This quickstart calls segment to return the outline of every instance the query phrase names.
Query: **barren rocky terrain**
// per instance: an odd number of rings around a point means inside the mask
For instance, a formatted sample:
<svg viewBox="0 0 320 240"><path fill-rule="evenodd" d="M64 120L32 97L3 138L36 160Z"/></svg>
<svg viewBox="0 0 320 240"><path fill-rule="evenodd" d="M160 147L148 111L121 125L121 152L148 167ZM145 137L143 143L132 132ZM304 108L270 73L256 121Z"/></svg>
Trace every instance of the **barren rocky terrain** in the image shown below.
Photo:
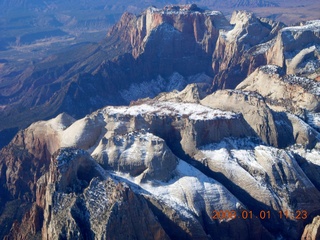
<svg viewBox="0 0 320 240"><path fill-rule="evenodd" d="M320 81L320 18L292 26L242 10L233 11L229 18L219 11L204 9L194 4L184 5L168 5L162 8L150 7L138 14L124 13L101 42L75 46L65 52L53 54L12 76L8 74L1 79L0 117L2 130L21 128L0 152L0 238L11 239L318 239L320 208ZM285 2L259 1L236 1L234 7L288 7Z"/></svg>

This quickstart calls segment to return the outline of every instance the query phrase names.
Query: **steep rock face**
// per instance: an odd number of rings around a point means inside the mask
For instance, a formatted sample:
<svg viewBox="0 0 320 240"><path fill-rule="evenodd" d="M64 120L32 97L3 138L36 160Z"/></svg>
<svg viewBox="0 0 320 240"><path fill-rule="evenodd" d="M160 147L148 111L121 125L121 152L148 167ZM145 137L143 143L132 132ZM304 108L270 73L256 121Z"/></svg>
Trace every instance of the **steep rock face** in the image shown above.
<svg viewBox="0 0 320 240"><path fill-rule="evenodd" d="M51 117L62 112L66 112L72 116L79 118L106 105L113 105L128 104L128 99L122 97L121 91L129 90L133 83L138 84L155 79L159 76L167 80L175 71L186 77L204 72L212 78L211 59L220 30L230 25L221 12L203 10L193 5L168 7L163 9L150 8L138 16L126 12L120 20L109 32L106 38L98 44L93 44L71 48L66 54L70 57L65 58L65 53L57 54L46 59L27 69L12 82L17 82L0 90L4 98L0 99L1 105L0 117L4 120L5 124L1 126L5 129L18 126L25 127L32 122ZM15 115L16 119L11 119L11 115ZM161 92L158 90L155 95Z"/></svg>
<svg viewBox="0 0 320 240"><path fill-rule="evenodd" d="M28 201L35 199L34 191L36 182L39 177L46 172L49 166L49 161L50 157L61 145L61 140L59 135L57 132L69 126L75 120L66 114L62 114L47 122L40 122L33 124L25 130L19 132L8 146L2 149L0 163L2 171L1 172L1 179L5 179L6 184L6 188L9 192L11 196L27 200Z"/></svg>
<svg viewBox="0 0 320 240"><path fill-rule="evenodd" d="M184 103L180 104L171 102L154 102L153 101L134 106L117 108L109 107L104 109L106 116L107 128L109 131L106 135L115 134L122 134L128 131L143 129L147 129L154 134L166 140L169 147L173 147L188 154L192 154L197 145L219 141L225 137L231 136L238 137L249 135L250 136L254 134L241 115L225 111L205 107L199 104ZM119 119L122 120L121 124L118 123ZM176 142L180 142L179 146Z"/></svg>
<svg viewBox="0 0 320 240"><path fill-rule="evenodd" d="M181 141L181 145L184 151L191 153L196 146L207 143L216 142L226 137L237 137L255 135L241 115L229 112L211 109L198 104L184 103L180 104L172 102L158 102L152 101L129 107L108 107L77 121L63 125L60 116L47 122L39 122L17 135L16 139L8 149L20 147L31 154L38 156L33 151L44 153L41 149L48 147L47 157L49 156L60 147L73 147L85 149L93 152L103 137L107 139L113 136L122 135L136 130L147 129L156 135L168 140L167 144L176 144L175 141ZM160 144L158 148L165 152L166 147L165 144ZM37 141L40 141L39 149L35 147ZM129 146L133 144L127 138ZM9 166L9 161L7 161L5 166ZM152 144L151 138L148 144ZM205 139L200 136L207 136Z"/></svg>
<svg viewBox="0 0 320 240"><path fill-rule="evenodd" d="M116 105L127 104L132 100L143 97L154 97L162 91L180 90L188 84L201 81L196 76L204 73L207 77L204 82L212 84L212 90L219 88L233 88L258 67L267 63L279 64L295 70L289 72L303 74L308 73L315 80L318 76L315 70L319 68L318 20L299 27L286 28L275 38L283 25L266 19L258 18L249 12L237 11L233 14L230 24L220 12L203 10L194 5L183 5L181 6L169 6L162 9L151 7L137 16L126 12L121 19L110 31L105 39L98 44L92 44L74 47L65 52L51 56L27 69L7 85L0 89L1 98L0 118L3 123L0 130L17 127L25 127L35 121L55 116L63 111L74 117L78 118L107 105ZM128 93L136 86L146 85L153 80L157 82L157 78L162 79L162 86L172 85L171 88L150 87L142 88L144 95L134 94L128 97ZM181 75L184 80L182 84L173 85L180 80L172 77L175 73ZM290 49L300 49L292 57L289 53ZM290 33L290 39L284 41L285 32ZM289 47L291 39L299 45ZM282 50L282 43L286 46Z"/></svg>
<svg viewBox="0 0 320 240"><path fill-rule="evenodd" d="M168 26L170 25L179 32L186 36L189 36L189 40L197 42L205 52L209 54L213 52L215 42L218 36L218 32L221 27L225 27L229 25L228 22L221 12L215 11L205 11L199 8L194 3L189 5L171 6L167 6L162 9L158 9L154 7L149 8L138 17L130 14L125 14L117 25L110 31L109 36L119 31L123 31L122 29L131 26L130 31L124 31L126 34L122 36L122 39L131 43L133 56L137 57L139 55L144 51L146 42L152 31L161 25ZM179 47L176 51L182 51Z"/></svg>
<svg viewBox="0 0 320 240"><path fill-rule="evenodd" d="M187 83L196 82L180 92L163 93L154 99L142 99L123 107L107 106L76 121L65 113L49 121L37 122L19 133L9 145L0 152L0 223L4 225L0 230L0 238L13 239L48 239L67 238L92 239L96 238L153 239L298 239L309 220L297 216L298 211L306 211L309 218L318 215L320 198L319 151L319 87L317 81L286 74L280 67L268 65L253 71L259 65L277 58L267 54L279 43L272 39L280 26L244 12L235 12L231 27L219 13L200 10L195 5L167 7L161 10L150 8L140 16L125 14L119 24L114 27L106 41L94 47L81 57L82 52L77 53L77 62L62 62L58 70L50 71L64 56L53 61L47 60L38 65L36 73L27 72L33 89L41 87L36 98L28 98L28 84L21 84L16 93L25 93L27 100L22 105L28 109L31 101L32 106L26 118L40 110L35 106L42 103L45 110L41 116L64 109L80 115L92 108L106 103L104 97L117 103L135 99L141 91L147 92L153 82L166 87L153 92L183 88ZM310 28L315 37L317 32L308 22L307 27L287 29L304 46L285 66L304 71L311 66L317 66L318 50L300 38ZM235 90L220 90L206 97L212 56L216 56L213 66L215 71L222 67L221 75L217 74L214 84L229 85L234 73L240 79L243 73L255 71ZM50 93L55 105L52 111L45 95ZM317 222L305 229L306 236L317 227ZM232 57L235 49L245 56ZM227 210L234 211L237 217L228 216ZM219 28L221 32L216 46L215 42ZM271 217L262 220L263 211ZM138 89L137 93L130 95L131 89ZM57 77L57 81L51 86L50 81ZM245 210L251 217L242 217ZM212 53L215 45L218 54ZM284 58L291 59L286 51ZM251 35L261 30L258 36Z"/></svg>
<svg viewBox="0 0 320 240"><path fill-rule="evenodd" d="M146 201L141 197L136 195L126 186L109 179L102 168L84 151L68 149L64 149L55 155L50 165L50 170L38 181L38 189L45 189L45 202L39 202L40 206L44 208L44 222L42 230L42 239L58 239L62 238L71 239L75 238L80 239L93 239L98 238L119 239L168 239L166 234L161 227L148 207ZM37 196L40 200L44 196ZM41 190L38 194L44 194Z"/></svg>
<svg viewBox="0 0 320 240"><path fill-rule="evenodd" d="M296 146L292 147L291 149L295 156L299 165L303 170L310 180L318 190L320 189L319 172L319 168L320 164L319 160L320 155L319 150L319 143L315 148L311 150ZM319 214L316 212L311 215L311 217Z"/></svg>
<svg viewBox="0 0 320 240"><path fill-rule="evenodd" d="M293 75L284 75L283 71L280 67L273 65L267 65L259 68L241 83L236 88L241 90L257 92L267 99L267 101L270 106L274 105L277 109L288 111L298 115L303 115L304 110L319 112L319 92L320 87L319 82L306 78Z"/></svg>
<svg viewBox="0 0 320 240"><path fill-rule="evenodd" d="M63 115L49 121L36 123L23 132L28 136L21 137L21 141L40 138L45 132L52 133L56 140L48 152L52 163L48 159L42 166L42 175L35 176L36 186L26 192L36 196L30 202L36 201L37 206L43 210L43 223L36 224L32 208L24 218L31 220L13 224L9 236L16 238L24 234L23 229L29 229L32 234L39 236L39 224L43 237L90 238L104 236L108 233L127 238L164 238L207 239L219 237L223 233L221 229L228 229L227 239L233 239L242 231L241 239L271 239L279 234L287 238L295 239L302 234L303 221L296 219L294 215L297 210L304 209L310 213L318 211L320 194L316 186L320 186L319 182L311 175L309 165L302 163L308 159L287 150L282 150L265 145L258 138L268 137L262 129L269 127L277 137L281 135L276 122L280 119L268 107L260 95L246 92L225 90L217 92L201 101L205 104L225 109L224 111L194 103L172 102L149 100L142 100L129 107L106 107L77 121ZM240 217L244 209L252 210L253 219L230 219L221 217L213 221L212 212L219 209L235 210ZM270 219L259 222L261 210L270 211ZM127 222L118 217L131 211L134 218ZM42 138L42 146L52 142L54 138ZM126 223L125 231L119 232L115 226ZM72 147L76 149L62 149L55 154L51 153L54 148ZM290 216L279 218L279 211L288 211ZM155 229L145 236L144 227ZM142 208L144 219L134 208ZM190 85L183 93L193 92ZM136 217L142 219L135 228ZM194 166L188 164L175 156L185 159ZM175 94L180 98L189 94ZM120 196L118 198L111 200L109 196ZM177 227L181 229L176 233L172 233ZM250 120L250 115L257 120ZM296 135L303 136L300 131Z"/></svg>
<svg viewBox="0 0 320 240"><path fill-rule="evenodd" d="M176 149L174 151L191 155L198 145L219 141L225 137L232 136L237 137L253 134L246 124L241 115L205 107L198 104L165 102L161 103L150 102L128 107L108 107L73 123L68 127L61 116L47 122L36 123L24 132L29 135L21 139L40 138L46 132L53 132L56 137L55 147L83 147L89 152L108 170L119 171L120 179L126 178L130 181L135 178L133 186L140 182L141 186L152 193L148 198L150 202L152 211L163 220L162 224L167 230L179 225L182 230L175 236L191 239L195 237L206 240L208 233L212 236L219 236L220 221L216 222L212 228L211 212L216 208L237 209L241 212L236 199L222 186L199 173L206 180L211 182L209 186L203 188L201 181L195 180L199 177L193 173L195 169L178 160L167 145ZM42 238L55 237L81 237L104 236L101 232L105 227L101 225L99 232L91 229L98 224L93 224L95 217L90 220L84 217L88 211L96 212L87 207L87 199L82 196L87 190L93 193L101 192L100 187L105 185L103 170L92 160L88 153L83 150L64 149L53 155L50 166L47 158L41 173L46 173L40 178L36 175L33 180L38 182L36 188L26 190L27 194L36 195L36 204L44 211L43 215ZM242 229L255 229L252 236L260 236L268 233L257 221L250 221L249 225L245 221L221 219L225 227L234 229L228 239L232 239ZM184 189L173 199L167 197L165 188L158 194L159 189L143 183L147 181L161 181L163 185L168 184L171 194L178 193L179 186L192 180L197 188ZM12 227L11 236L16 232L16 236L23 235L23 229L29 226L26 221ZM102 232L114 231L115 237L124 234L115 231L111 226ZM106 217L112 226L117 221L118 217ZM218 197L214 197L216 191L223 192L223 201ZM209 194L203 202L200 192ZM185 203L188 208L185 213L176 214L184 209ZM150 133L160 135L166 140L167 144L160 138ZM31 217L26 216L30 224L34 222ZM34 129L39 129L40 135L34 134ZM52 142L53 138L44 138L44 141ZM163 208L163 200L170 208ZM170 219L173 224L169 224L164 219ZM130 234L133 231L130 226L127 230ZM130 172L131 178L123 175ZM98 176L101 180L90 180ZM249 235L243 235L243 239L247 239ZM190 174L194 177L184 178ZM136 191L143 194L138 187ZM202 139L203 134L208 137ZM48 157L52 155L48 151Z"/></svg>
<svg viewBox="0 0 320 240"><path fill-rule="evenodd" d="M319 209L314 201L318 202L320 194L299 166L292 153L270 147L264 146L252 140L248 139L237 140L235 139L227 139L217 144L212 144L201 147L195 157L209 168L217 179L225 185L230 185L229 190L234 194L251 209L258 214L260 209L270 209L271 213L274 217L264 221L264 226L268 226L269 231L274 232L278 232L282 227L295 226L295 231L289 230L281 231L287 239L296 238L303 231L303 222L295 218L295 212L300 209L306 209L309 214ZM290 211L290 217L285 219L279 218L278 211ZM216 173L222 173L221 177ZM274 224L276 220L277 224Z"/></svg>
<svg viewBox="0 0 320 240"><path fill-rule="evenodd" d="M280 23L275 23L264 19L260 19L251 13L243 11L235 11L232 15L230 22L234 26L224 31L220 31L219 36L213 56L212 68L216 75L213 84L213 89L222 88L233 88L257 67L266 63L266 60L262 51L260 54L250 54L257 45L267 42L273 38L281 27Z"/></svg>
<svg viewBox="0 0 320 240"><path fill-rule="evenodd" d="M306 22L304 25L300 26L287 27L280 30L277 36L274 44L268 51L267 56L268 60L268 64L274 64L284 68L287 74L308 74L312 73L320 67L319 49L320 41L320 21L318 20Z"/></svg>
<svg viewBox="0 0 320 240"><path fill-rule="evenodd" d="M278 133L276 128L276 124L271 111L266 104L261 96L252 93L230 90L222 90L214 92L214 93L201 100L201 104L211 107L216 108L225 109L231 111L237 112L241 112L245 119L253 129L260 138L267 143L278 147Z"/></svg>
<svg viewBox="0 0 320 240"><path fill-rule="evenodd" d="M212 54L219 34L219 30L229 26L228 22L221 12L213 11L205 11L194 5L166 7L162 9L150 8L145 11L136 21L137 26L132 27L131 41L133 46L132 54L137 60L145 63L144 67L146 71L151 73L155 71L167 75L175 71L183 75L187 75L203 72L213 75L210 67ZM160 49L154 46L161 46Z"/></svg>
<svg viewBox="0 0 320 240"><path fill-rule="evenodd" d="M308 224L305 228L303 234L301 238L303 240L314 240L319 239L320 235L320 231L319 233L320 227L320 217L318 216L314 218L311 224Z"/></svg>
<svg viewBox="0 0 320 240"><path fill-rule="evenodd" d="M161 180L166 181L173 177L173 171L176 167L177 163L177 158L171 151L163 140L149 133L144 133L134 132L119 136L115 136L108 139L105 138L100 141L99 145L91 155L103 166L107 169L111 169L123 172L128 172L130 175L135 177L140 175L141 180Z"/></svg>
<svg viewBox="0 0 320 240"><path fill-rule="evenodd" d="M309 126L293 115L285 112L278 113L273 111L268 105L268 101L265 101L263 97L257 93L256 89L248 89L244 88L245 91L233 90L221 90L209 95L201 101L202 104L210 107L224 109L229 111L240 112L259 137L261 139L268 144L277 147L286 147L296 143L312 148L316 144L318 133ZM265 89L265 83L260 85L261 89L273 92L271 87ZM246 84L246 80L243 83L239 85L239 89L241 89L242 84ZM265 76L260 78L261 79L266 80ZM269 95L265 94L265 96L271 96ZM255 86L253 84L249 86Z"/></svg>

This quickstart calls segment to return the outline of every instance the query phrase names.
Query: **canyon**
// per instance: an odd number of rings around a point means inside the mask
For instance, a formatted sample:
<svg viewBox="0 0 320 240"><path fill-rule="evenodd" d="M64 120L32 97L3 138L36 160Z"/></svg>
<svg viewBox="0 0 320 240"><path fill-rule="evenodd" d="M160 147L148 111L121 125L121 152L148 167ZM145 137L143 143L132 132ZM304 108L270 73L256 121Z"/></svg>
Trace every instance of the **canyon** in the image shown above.
<svg viewBox="0 0 320 240"><path fill-rule="evenodd" d="M67 52L52 55L15 76L15 81L2 80L0 104L1 130L21 128L0 151L0 238L11 239L317 239L319 230L320 176L320 101L320 20L316 19L292 26L261 17L244 10L234 11L229 20L221 12L203 9L194 4L184 5L169 5L163 8L150 7L139 14L124 13L100 43L74 47ZM215 211L232 212L232 217L227 214L213 217ZM259 1L269 7L274 3ZM245 5L247 1L238 1Z"/></svg>

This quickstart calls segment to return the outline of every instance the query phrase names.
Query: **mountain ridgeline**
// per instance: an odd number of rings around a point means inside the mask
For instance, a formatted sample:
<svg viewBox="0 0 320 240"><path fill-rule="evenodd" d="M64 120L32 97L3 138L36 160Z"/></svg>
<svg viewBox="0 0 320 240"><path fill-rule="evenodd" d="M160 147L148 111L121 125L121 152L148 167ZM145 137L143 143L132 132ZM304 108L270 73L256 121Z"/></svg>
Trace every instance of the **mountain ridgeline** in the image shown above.
<svg viewBox="0 0 320 240"><path fill-rule="evenodd" d="M233 239L318 239L320 204L320 19L288 27L281 23L258 17L246 11L235 11L229 21L221 12L205 10L192 5L169 5L161 9L150 7L139 15L125 13L99 44L75 46L60 54L52 55L22 72L11 82L0 87L0 109L1 129L12 135L10 128L23 127L0 152L0 238L7 239ZM259 1L264 5L272 2Z"/></svg>
<svg viewBox="0 0 320 240"><path fill-rule="evenodd" d="M81 117L90 112L109 104L114 105L126 104L141 97L153 97L162 91L169 91L177 87L179 91L188 84L195 81L193 76L200 74L206 75L203 81L212 85L211 90L226 88L233 88L258 67L265 64L278 64L286 70L291 68L287 64L293 57L286 53L286 48L293 48L287 36L295 37L293 31L282 29L284 25L270 20L257 18L253 14L242 11L237 11L233 13L230 23L220 12L200 10L195 4L187 7L167 7L163 9L149 8L138 16L126 12L120 20L109 32L106 38L98 44L93 44L86 46L73 47L60 54L53 55L29 68L13 79L7 79L2 85L0 90L1 98L0 118L3 123L0 130L18 127L24 127L34 121L51 117L64 111L74 117ZM298 50L302 50L309 45L309 33L311 42L318 43L319 39L316 31L308 30L295 41ZM152 81L157 82L158 87L132 96L126 96L128 90L133 89L140 90L144 84ZM179 74L182 83L169 89L165 89L160 82L168 82ZM312 52L318 51L310 49L311 54L304 54L296 59L292 72L298 71L300 62L312 57Z"/></svg>

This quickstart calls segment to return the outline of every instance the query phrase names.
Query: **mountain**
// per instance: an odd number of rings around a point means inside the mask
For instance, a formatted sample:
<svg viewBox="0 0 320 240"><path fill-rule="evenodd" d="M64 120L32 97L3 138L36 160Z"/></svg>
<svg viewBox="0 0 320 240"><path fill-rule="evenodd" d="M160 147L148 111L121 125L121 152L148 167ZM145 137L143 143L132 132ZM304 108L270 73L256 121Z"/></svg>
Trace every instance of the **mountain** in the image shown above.
<svg viewBox="0 0 320 240"><path fill-rule="evenodd" d="M192 82L200 82L212 84L211 91L222 88L233 88L258 67L265 64L279 64L283 66L279 61L284 58L292 59L286 52L293 48L283 32L291 33L296 29L281 30L285 25L266 19L257 17L253 14L245 11L234 11L230 23L221 12L202 10L195 5L184 8L170 6L163 9L149 8L140 15L125 13L117 24L111 28L105 39L98 43L82 44L71 47L60 53L48 57L27 67L24 71L6 75L1 79L0 118L3 123L0 130L22 128L28 126L31 122L52 117L62 112L66 112L72 116L77 118L106 105L128 104L132 100L147 96L154 97L162 91L181 90L188 84ZM308 49L308 44L318 43L319 39L317 33L318 23L313 21L309 40L307 36L310 31L298 30L307 33L300 36L296 46L301 52L295 59L289 68L296 68L302 59L315 58L314 68L317 68L317 47ZM10 64L3 62L2 69L10 68ZM287 45L289 50L280 49L282 44Z"/></svg>
<svg viewBox="0 0 320 240"><path fill-rule="evenodd" d="M308 220L297 215L301 210L306 211L309 219L318 214L320 201L318 163L320 134L315 129L289 111L275 111L260 93L238 90L220 90L201 100L195 97L192 104L173 96L177 94L181 96L182 92L170 93L172 101L146 99L129 106L107 106L79 120L74 119L66 114L62 114L53 119L35 123L18 134L10 144L1 151L2 192L7 193L2 199L2 221L12 225L8 238L13 239L19 238L28 239L35 235L46 239L61 238L102 238L107 235L122 239L178 239L221 239L275 239L279 237L286 239L299 239ZM20 223L14 221L14 216L19 216L18 207L8 219L3 217L9 207L23 202L27 210ZM213 212L222 209L233 211L238 217L234 219L220 214L217 221L212 219ZM188 86L183 92L195 93L197 88ZM250 211L253 217L245 217ZM271 214L266 220L263 214Z"/></svg>
<svg viewBox="0 0 320 240"><path fill-rule="evenodd" d="M5 108L1 112L1 118L9 124L1 128L8 128L28 124L32 121L47 118L64 111L75 117L83 116L89 112L108 104L121 104L128 103L128 97L124 97L125 91L136 85L153 80L165 83L176 76L175 71L184 77L182 87L195 78L191 76L203 73L207 75L211 72L211 56L219 29L230 25L225 17L219 12L206 11L202 13L196 9L178 11L169 9L164 13L154 8L149 8L141 16L125 13L119 21L109 32L107 36L101 43L75 47L63 53L51 56L24 71L13 80L8 78L3 81L1 104ZM12 115L19 116L14 119L10 119ZM157 89L154 96L162 90ZM204 81L208 81L209 77L204 77ZM180 16L185 16L185 19L180 19ZM163 46L159 49L153 46ZM184 12L189 14L179 14Z"/></svg>
<svg viewBox="0 0 320 240"><path fill-rule="evenodd" d="M319 172L320 146L319 70L320 20L313 20L290 27L243 10L234 11L229 21L221 12L203 9L194 4L184 5L169 5L163 8L150 7L138 15L125 12L101 42L76 45L58 54L51 55L14 76L6 76L1 83L1 128L9 136L22 127L0 151L0 238L7 239L259 239L316 239L319 229L320 177Z"/></svg>

